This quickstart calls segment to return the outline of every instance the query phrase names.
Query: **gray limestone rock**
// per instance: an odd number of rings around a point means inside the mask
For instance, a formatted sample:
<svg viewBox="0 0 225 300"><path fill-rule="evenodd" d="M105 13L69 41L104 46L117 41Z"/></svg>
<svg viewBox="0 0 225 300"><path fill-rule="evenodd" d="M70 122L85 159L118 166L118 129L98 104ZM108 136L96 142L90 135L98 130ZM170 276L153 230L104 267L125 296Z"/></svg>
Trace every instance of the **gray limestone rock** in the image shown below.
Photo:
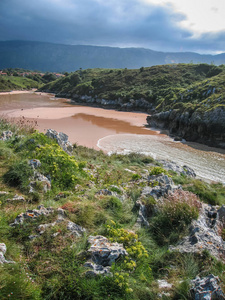
<svg viewBox="0 0 225 300"><path fill-rule="evenodd" d="M50 138L55 139L58 144L65 152L70 153L72 152L73 148L72 144L68 141L68 136L65 134L61 132L58 133L57 131L52 129L48 129L46 133L46 137L47 136Z"/></svg>
<svg viewBox="0 0 225 300"><path fill-rule="evenodd" d="M71 233L75 236L80 237L85 234L86 230L86 229L81 226L74 223L70 221L69 220L67 227L68 230L72 232Z"/></svg>
<svg viewBox="0 0 225 300"><path fill-rule="evenodd" d="M51 189L51 183L49 179L47 177L40 173L36 171L35 171L31 181L30 182L28 186L29 186L29 192L32 193L36 191L37 189L37 185L39 189L40 188L40 184L41 182L43 192L45 192L45 193Z"/></svg>
<svg viewBox="0 0 225 300"><path fill-rule="evenodd" d="M136 224L140 226L139 227L143 225L143 226L148 227L149 227L149 222L147 220L147 213L145 205L139 200L138 201L137 199L136 204L139 208L138 216Z"/></svg>
<svg viewBox="0 0 225 300"><path fill-rule="evenodd" d="M98 235L99 236L89 236L88 241L90 245L90 247L88 251L91 256L91 260L98 265L101 265L105 267L107 266L111 266L120 256L124 256L129 254L127 252L124 248L122 244L116 243L111 243L106 237Z"/></svg>
<svg viewBox="0 0 225 300"><path fill-rule="evenodd" d="M41 166L41 164L40 160L36 159L32 159L30 160L29 160L28 164L34 169L36 169Z"/></svg>
<svg viewBox="0 0 225 300"><path fill-rule="evenodd" d="M39 205L37 209L29 210L28 210L24 213L19 214L14 221L10 226L15 226L21 224L27 219L33 219L37 218L42 215L48 215L54 212L54 209L50 207L49 208L45 208L43 205Z"/></svg>
<svg viewBox="0 0 225 300"><path fill-rule="evenodd" d="M191 281L192 286L190 291L193 296L193 299L198 300L209 300L214 299L221 300L225 299L225 296L221 288L218 284L220 281L218 277L213 275L214 274L211 274L206 277L202 278L198 277Z"/></svg>
<svg viewBox="0 0 225 300"><path fill-rule="evenodd" d="M164 169L166 170L170 170L175 172L179 174L181 174L192 177L196 177L196 175L195 171L191 168L185 165L183 166L178 165L176 162L164 160L158 160L158 162L162 164Z"/></svg>
<svg viewBox="0 0 225 300"><path fill-rule="evenodd" d="M10 139L10 137L11 139L13 135L12 131L8 130L9 131L3 131L1 136L0 139L0 140L5 141Z"/></svg>
<svg viewBox="0 0 225 300"><path fill-rule="evenodd" d="M84 265L84 267L86 267L90 269L91 270L89 270L84 274L88 277L94 277L98 275L105 275L109 276L113 274L110 272L110 268L109 266L105 267L101 266L103 265L98 265L91 262L86 262Z"/></svg>
<svg viewBox="0 0 225 300"><path fill-rule="evenodd" d="M218 214L216 208L206 204L203 204L198 219L192 221L189 231L189 235L183 238L180 243L176 246L170 246L170 251L178 251L182 253L200 253L204 250L209 250L210 254L214 256L218 259L225 260L225 243L220 235L218 235L218 228L219 224L218 219Z"/></svg>
<svg viewBox="0 0 225 300"><path fill-rule="evenodd" d="M4 256L7 250L7 248L5 244L4 243L0 243L0 264L9 263L16 263L13 261L9 261L5 259L5 256Z"/></svg>

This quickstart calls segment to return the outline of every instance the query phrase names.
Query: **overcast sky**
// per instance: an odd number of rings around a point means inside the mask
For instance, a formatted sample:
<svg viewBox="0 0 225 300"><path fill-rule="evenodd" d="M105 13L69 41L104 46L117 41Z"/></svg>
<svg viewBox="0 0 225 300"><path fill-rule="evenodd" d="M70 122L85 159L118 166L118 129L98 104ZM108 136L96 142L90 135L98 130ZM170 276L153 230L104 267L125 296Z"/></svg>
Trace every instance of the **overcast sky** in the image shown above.
<svg viewBox="0 0 225 300"><path fill-rule="evenodd" d="M201 53L218 53L225 52L225 0L170 0L166 1L160 0L0 0L0 40L29 40L78 45L77 44L110 46L129 47L138 47L147 48L160 51L191 51Z"/></svg>

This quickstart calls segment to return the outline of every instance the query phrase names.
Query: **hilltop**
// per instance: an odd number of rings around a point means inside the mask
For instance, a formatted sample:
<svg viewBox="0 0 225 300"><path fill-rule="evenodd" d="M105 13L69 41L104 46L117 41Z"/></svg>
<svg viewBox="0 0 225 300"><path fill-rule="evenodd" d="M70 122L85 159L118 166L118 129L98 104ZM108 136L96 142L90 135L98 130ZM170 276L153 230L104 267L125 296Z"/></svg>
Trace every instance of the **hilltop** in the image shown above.
<svg viewBox="0 0 225 300"><path fill-rule="evenodd" d="M1 280L0 299L54 299L61 300L77 299L104 300L109 298L121 300L156 299L193 299L203 293L224 299L225 267L225 240L224 229L225 201L224 186L220 183L209 184L195 178L195 172L187 166L178 166L175 162L157 161L148 156L132 153L128 155L107 155L102 152L80 146L70 144L66 135L49 129L46 135L36 131L30 126L25 127L18 124L11 124L1 118L0 125L0 231L0 268Z"/></svg>
<svg viewBox="0 0 225 300"><path fill-rule="evenodd" d="M130 69L144 67L174 63L213 63L217 65L225 64L225 55L224 53L216 55L202 55L197 53L187 52L179 52L175 53L154 51L149 49L137 48L125 48L111 47L80 45L65 45L40 42L22 41L0 41L0 68L24 68L34 70L39 70L43 72L57 72L74 71L80 68L86 69L89 68L126 68Z"/></svg>
<svg viewBox="0 0 225 300"><path fill-rule="evenodd" d="M151 127L157 127L169 129L170 133L177 136L178 139L186 139L224 148L225 146L225 114L224 110L225 104L225 69L224 65L218 66L203 64L171 64L130 70L128 69L95 69L79 70L70 74L65 77L52 82L43 86L40 90L54 93L59 97L66 97L71 99L77 103L107 107L111 107L124 110L138 110L151 113L151 117L148 118L148 122Z"/></svg>

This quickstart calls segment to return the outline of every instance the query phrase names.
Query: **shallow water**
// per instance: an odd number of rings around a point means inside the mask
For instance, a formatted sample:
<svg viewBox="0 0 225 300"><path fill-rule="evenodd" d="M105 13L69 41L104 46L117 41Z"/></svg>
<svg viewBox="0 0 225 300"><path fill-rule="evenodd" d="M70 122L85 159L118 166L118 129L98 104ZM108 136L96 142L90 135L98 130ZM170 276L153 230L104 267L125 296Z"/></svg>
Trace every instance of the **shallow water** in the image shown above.
<svg viewBox="0 0 225 300"><path fill-rule="evenodd" d="M145 128L146 118L146 114L131 112L122 112L84 106L77 106L70 104L66 99L56 99L52 96L44 94L32 94L4 95L0 95L0 113L12 118L20 119L22 116L29 120L33 120L37 121L37 128L44 133L49 128L64 132L69 135L69 141L102 150L109 153L116 152L123 153L136 152L145 153L155 158L172 160L182 165L187 165L193 168L199 177L210 180L216 181L225 182L225 150L221 150L194 143L188 143L174 142L171 138L164 134Z"/></svg>

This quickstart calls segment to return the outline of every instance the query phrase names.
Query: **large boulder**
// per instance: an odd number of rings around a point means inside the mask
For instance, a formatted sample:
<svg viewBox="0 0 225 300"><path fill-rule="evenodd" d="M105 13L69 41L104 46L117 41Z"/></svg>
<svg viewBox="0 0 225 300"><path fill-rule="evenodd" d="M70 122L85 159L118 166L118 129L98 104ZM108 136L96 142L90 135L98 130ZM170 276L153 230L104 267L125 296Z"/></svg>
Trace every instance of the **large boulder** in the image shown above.
<svg viewBox="0 0 225 300"><path fill-rule="evenodd" d="M196 177L196 175L195 171L191 168L185 165L183 166L181 166L175 162L166 160L158 160L159 163L162 164L164 169L169 171L170 170L175 172L179 174L181 174L192 177Z"/></svg>
<svg viewBox="0 0 225 300"><path fill-rule="evenodd" d="M58 144L65 152L70 153L72 152L73 148L72 144L68 141L68 136L64 133L60 132L56 132L58 131L52 129L48 129L46 133L46 136L55 140Z"/></svg>

